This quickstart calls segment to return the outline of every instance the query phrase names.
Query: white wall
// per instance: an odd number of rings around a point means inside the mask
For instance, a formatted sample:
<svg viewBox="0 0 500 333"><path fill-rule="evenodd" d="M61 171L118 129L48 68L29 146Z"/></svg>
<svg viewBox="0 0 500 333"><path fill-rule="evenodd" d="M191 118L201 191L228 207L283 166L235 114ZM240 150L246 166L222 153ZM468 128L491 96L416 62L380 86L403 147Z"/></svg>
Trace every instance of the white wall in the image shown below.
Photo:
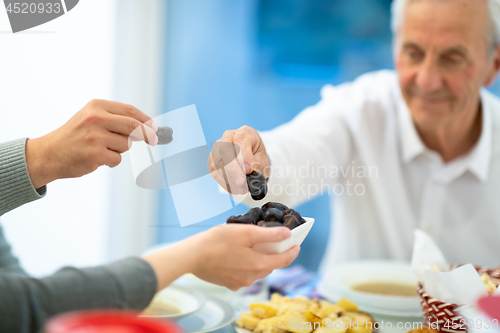
<svg viewBox="0 0 500 333"><path fill-rule="evenodd" d="M167 0L119 0L116 22L116 52L114 88L116 100L134 105L153 118L162 113L163 69L165 37L165 17ZM157 230L156 226L159 213L159 190L148 190L136 186L127 152L123 157L121 164L113 170L111 191L112 199L110 203L109 226L106 243L106 254L108 258L113 260L132 255L140 255L155 242Z"/></svg>
<svg viewBox="0 0 500 333"><path fill-rule="evenodd" d="M58 19L27 31L15 34L11 34L6 12L1 3L0 14L0 142L26 136L34 138L50 132L64 123L92 98L113 99L113 58L116 4L114 0L81 0L74 9ZM87 266L102 263L106 256L107 220L110 215L109 206L111 169L103 167L91 175L78 179L60 180L50 184L46 198L26 205L4 215L0 219L8 237L27 271L38 276L48 274L65 265Z"/></svg>

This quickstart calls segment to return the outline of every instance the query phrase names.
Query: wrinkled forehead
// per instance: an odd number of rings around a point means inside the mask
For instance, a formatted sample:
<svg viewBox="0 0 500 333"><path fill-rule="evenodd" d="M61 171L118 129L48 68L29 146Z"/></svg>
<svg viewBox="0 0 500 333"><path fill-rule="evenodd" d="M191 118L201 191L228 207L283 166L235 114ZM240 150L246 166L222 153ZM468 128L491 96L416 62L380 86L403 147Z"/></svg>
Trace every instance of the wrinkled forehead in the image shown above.
<svg viewBox="0 0 500 333"><path fill-rule="evenodd" d="M488 38L491 26L490 25L488 2L487 0L411 0L405 9L404 14L404 19L400 27L396 37L400 41L409 41L426 46L442 47L444 48L454 45L461 45L467 48L478 47L479 43L483 44Z"/></svg>

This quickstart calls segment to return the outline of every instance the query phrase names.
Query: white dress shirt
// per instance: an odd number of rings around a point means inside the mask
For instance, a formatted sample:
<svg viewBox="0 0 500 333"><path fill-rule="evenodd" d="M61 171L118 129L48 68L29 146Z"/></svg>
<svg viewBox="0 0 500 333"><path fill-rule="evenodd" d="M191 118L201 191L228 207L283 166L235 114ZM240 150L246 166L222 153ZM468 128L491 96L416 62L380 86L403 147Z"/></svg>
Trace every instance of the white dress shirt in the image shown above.
<svg viewBox="0 0 500 333"><path fill-rule="evenodd" d="M445 164L440 155L423 144L414 126L410 112L402 96L395 71L379 71L361 76L353 82L335 86L327 85L321 91L321 99L319 103L304 110L291 121L270 131L261 134L272 165L267 201L276 201L295 206L313 197L321 189L332 193L333 222L326 252L321 265L321 273L340 262L363 259L391 259L410 261L415 228L423 229L433 237L451 263L470 263L495 267L500 264L500 99L485 90L481 91L482 111L482 132L476 145L466 154ZM321 228L326 221L317 221L313 228Z"/></svg>

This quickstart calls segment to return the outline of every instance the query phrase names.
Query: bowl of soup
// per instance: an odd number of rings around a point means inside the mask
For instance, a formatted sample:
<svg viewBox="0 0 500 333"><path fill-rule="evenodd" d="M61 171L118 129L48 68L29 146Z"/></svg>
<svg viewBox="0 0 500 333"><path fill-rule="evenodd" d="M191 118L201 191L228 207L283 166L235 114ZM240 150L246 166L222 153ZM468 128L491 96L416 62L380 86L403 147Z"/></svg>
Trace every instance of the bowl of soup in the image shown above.
<svg viewBox="0 0 500 333"><path fill-rule="evenodd" d="M397 281L370 281L368 282L364 282L350 286L352 290L358 292L362 292L377 295L391 296L408 297L417 297L418 295L415 285L409 284L401 283Z"/></svg>
<svg viewBox="0 0 500 333"><path fill-rule="evenodd" d="M381 314L399 316L421 316L420 299L417 290L417 281L409 263L394 261L381 261L365 260L336 265L327 271L319 285L318 290L325 298L335 300L345 297L357 303L362 310Z"/></svg>
<svg viewBox="0 0 500 333"><path fill-rule="evenodd" d="M167 319L176 321L184 317L194 313L202 308L205 303L206 299L205 295L193 289L177 285L171 285L157 293L146 309L141 313L141 317L147 317Z"/></svg>

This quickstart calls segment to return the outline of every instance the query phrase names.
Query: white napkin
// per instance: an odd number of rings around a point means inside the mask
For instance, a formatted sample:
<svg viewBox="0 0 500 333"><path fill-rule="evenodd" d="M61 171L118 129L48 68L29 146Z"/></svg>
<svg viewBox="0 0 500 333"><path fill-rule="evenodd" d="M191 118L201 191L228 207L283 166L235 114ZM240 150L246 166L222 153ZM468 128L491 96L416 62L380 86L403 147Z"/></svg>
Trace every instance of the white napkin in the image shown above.
<svg viewBox="0 0 500 333"><path fill-rule="evenodd" d="M487 296L487 292L485 287L481 280L480 276L474 268L472 264L467 264L448 272L439 272L431 270L426 270L424 273L424 278L423 283L428 294L441 301L456 304L471 305L475 304L480 297Z"/></svg>
<svg viewBox="0 0 500 333"><path fill-rule="evenodd" d="M477 299L488 294L478 273L471 264L464 265L454 270L450 271L450 265L445 258L441 251L429 235L420 230L415 230L415 240L412 258L412 268L417 278L425 287L427 294L443 302L447 302L462 305L466 305L475 306ZM437 265L441 271L440 272L430 269ZM497 293L500 293L497 288Z"/></svg>
<svg viewBox="0 0 500 333"><path fill-rule="evenodd" d="M450 270L450 265L445 258L442 252L428 234L421 230L414 230L415 238L412 259L412 268L419 282L424 282L424 272L431 269L433 266L437 265L441 271L445 272Z"/></svg>

